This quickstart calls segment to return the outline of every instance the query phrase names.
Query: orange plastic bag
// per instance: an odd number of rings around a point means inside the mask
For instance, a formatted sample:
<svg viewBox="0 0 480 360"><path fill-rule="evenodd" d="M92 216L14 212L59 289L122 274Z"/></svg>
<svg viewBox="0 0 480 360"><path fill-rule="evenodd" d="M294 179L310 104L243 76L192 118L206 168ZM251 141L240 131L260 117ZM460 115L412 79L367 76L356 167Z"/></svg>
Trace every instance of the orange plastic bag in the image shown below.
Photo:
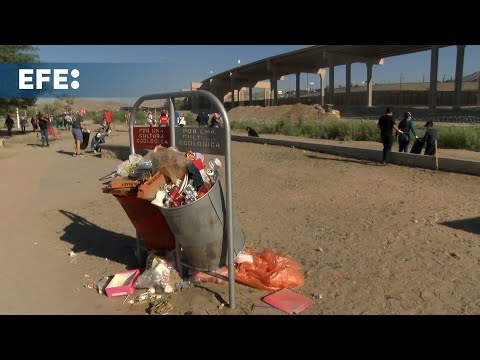
<svg viewBox="0 0 480 360"><path fill-rule="evenodd" d="M246 262L239 264L235 263L235 281L242 284L261 290L273 291L286 288L288 289L297 287L303 285L304 281L304 276L302 275L300 265L295 261L272 251L267 249L262 251L258 256L249 248L245 248L244 252L253 256L253 263ZM191 277L198 281L215 283L220 284L228 284L228 282L207 274L201 272L197 272ZM214 271L217 273L228 277L228 267L226 266Z"/></svg>
<svg viewBox="0 0 480 360"><path fill-rule="evenodd" d="M246 263L236 264L235 275L236 282L261 290L273 291L285 288L289 289L303 285L304 281L304 277L301 271L300 265L295 261L272 251L267 249L262 251L259 255L254 254L250 248L246 248L245 252L253 256L253 263Z"/></svg>

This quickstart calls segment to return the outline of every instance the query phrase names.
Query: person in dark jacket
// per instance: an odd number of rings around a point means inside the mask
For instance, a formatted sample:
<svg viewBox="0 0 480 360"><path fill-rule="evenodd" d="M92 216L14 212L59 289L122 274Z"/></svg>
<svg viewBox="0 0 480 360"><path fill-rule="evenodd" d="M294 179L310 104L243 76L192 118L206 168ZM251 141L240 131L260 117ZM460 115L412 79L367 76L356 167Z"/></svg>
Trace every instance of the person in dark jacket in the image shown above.
<svg viewBox="0 0 480 360"><path fill-rule="evenodd" d="M95 136L93 138L91 142L91 150L96 154L100 150L99 145L103 143L105 143L105 138L110 134L106 133L97 132Z"/></svg>
<svg viewBox="0 0 480 360"><path fill-rule="evenodd" d="M404 119L398 124L399 129L403 131L403 134L399 134L398 137L399 148L399 152L403 152L408 153L408 148L410 141L410 133L411 131L417 140L418 138L413 123L411 119L411 113L407 111L404 115Z"/></svg>
<svg viewBox="0 0 480 360"><path fill-rule="evenodd" d="M208 127L209 118L207 114L204 112L202 112L197 116L196 121L197 122L199 127Z"/></svg>
<svg viewBox="0 0 480 360"><path fill-rule="evenodd" d="M48 117L40 112L39 112L37 117L41 135L42 147L49 147L48 134L48 127L49 121Z"/></svg>
<svg viewBox="0 0 480 360"><path fill-rule="evenodd" d="M14 122L10 114L7 114L7 117L5 121L5 127L7 127L8 132L8 136L12 136L12 129L14 125Z"/></svg>
<svg viewBox="0 0 480 360"><path fill-rule="evenodd" d="M210 127L213 128L220 128L221 126L221 124L218 119L218 115L217 114L213 114L211 120Z"/></svg>
<svg viewBox="0 0 480 360"><path fill-rule="evenodd" d="M382 165L386 166L388 164L390 156L392 143L393 143L393 128L401 134L404 132L398 128L395 122L393 115L393 111L387 107L385 115L381 116L377 124L380 130L381 139L383 146L383 158Z"/></svg>
<svg viewBox="0 0 480 360"><path fill-rule="evenodd" d="M424 126L426 129L425 136L421 139L425 142L426 146L425 150L424 155L429 155L434 156L436 153L436 144L438 136L437 129L433 129L433 122L428 120Z"/></svg>

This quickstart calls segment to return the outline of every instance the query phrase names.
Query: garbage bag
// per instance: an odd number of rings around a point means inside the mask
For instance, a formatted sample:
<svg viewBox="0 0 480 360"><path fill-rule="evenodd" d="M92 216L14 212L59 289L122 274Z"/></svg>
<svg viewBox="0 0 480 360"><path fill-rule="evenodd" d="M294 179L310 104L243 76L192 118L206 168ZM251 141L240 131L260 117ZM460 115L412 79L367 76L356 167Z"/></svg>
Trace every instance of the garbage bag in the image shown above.
<svg viewBox="0 0 480 360"><path fill-rule="evenodd" d="M273 291L285 288L289 289L303 285L304 281L304 277L301 271L300 265L294 260L268 249L263 250L259 255L254 254L251 249L247 248L243 251L253 256L253 263L245 262L235 265L235 278L236 282L261 290Z"/></svg>
<svg viewBox="0 0 480 360"><path fill-rule="evenodd" d="M235 281L242 284L261 290L272 291L283 289L285 288L290 289L303 285L304 279L300 265L294 260L280 254L267 249L262 251L259 255L255 254L251 248L245 248L244 253L251 255L254 258L252 263L249 262L235 263ZM192 276L192 280L222 284L227 284L228 282L202 272L195 272ZM224 266L214 272L228 277L228 267Z"/></svg>

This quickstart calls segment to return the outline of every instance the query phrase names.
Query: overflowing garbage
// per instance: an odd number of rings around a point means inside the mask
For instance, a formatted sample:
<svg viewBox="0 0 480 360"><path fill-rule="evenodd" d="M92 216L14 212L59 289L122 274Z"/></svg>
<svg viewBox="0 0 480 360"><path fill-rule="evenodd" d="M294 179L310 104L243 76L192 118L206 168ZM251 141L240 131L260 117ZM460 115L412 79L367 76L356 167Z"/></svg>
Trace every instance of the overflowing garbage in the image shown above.
<svg viewBox="0 0 480 360"><path fill-rule="evenodd" d="M104 193L108 193L118 196L128 196L136 193L138 198L145 200L158 207L165 208L178 207L192 203L204 196L219 179L218 169L223 166L218 157L204 164L204 155L189 150L183 153L173 148L166 148L159 145L145 156L134 154L130 155L129 159L118 165L116 170L106 177L111 177L109 184L102 189Z"/></svg>
<svg viewBox="0 0 480 360"><path fill-rule="evenodd" d="M124 296L129 297L132 295L138 294L126 302L131 305L137 305L157 303L161 300L163 294L170 294L176 291L181 291L190 285L190 281L184 281L175 269L174 253L167 254L166 256L159 256L152 252L148 257L145 269L141 275L139 269L126 270L120 271L112 275L104 276L98 281L94 281L90 279L84 283L84 287L97 290L98 294L105 295L110 298ZM141 293L136 292L138 289Z"/></svg>
<svg viewBox="0 0 480 360"><path fill-rule="evenodd" d="M114 195L123 207L143 241L147 249L151 251L159 249L170 251L170 257L160 257L151 252L147 259L145 271L134 278L130 278L128 283L120 284L121 288L115 290L118 294L127 292L133 294L133 289L142 291L137 296L133 296L127 303L133 306L144 304L149 306L148 313L153 314L165 314L173 311L173 305L169 301L168 294L182 291L202 281L226 284L228 277L224 247L225 243L224 217L225 208L219 182L219 170L222 166L221 160L215 158L207 162L202 154L189 150L182 152L174 148L166 148L159 145L144 156L132 153L128 160L121 162L112 173L103 178L106 182L102 192ZM304 279L298 262L268 249L256 254L252 249L245 248L244 232L233 217L233 242L235 278L236 282L261 290L273 291L281 289L290 289L303 285ZM183 278L176 272L174 242L179 244L182 250L182 254L190 263L189 276ZM109 285L104 283L112 279L105 278L98 287L106 293ZM217 276L207 275L214 272Z"/></svg>
<svg viewBox="0 0 480 360"><path fill-rule="evenodd" d="M175 269L175 265L174 261L165 259L151 253L147 259L147 265L146 270L135 280L134 287L137 289L147 289L150 294L168 293L167 294L174 292L176 288L176 284L182 282L182 280Z"/></svg>

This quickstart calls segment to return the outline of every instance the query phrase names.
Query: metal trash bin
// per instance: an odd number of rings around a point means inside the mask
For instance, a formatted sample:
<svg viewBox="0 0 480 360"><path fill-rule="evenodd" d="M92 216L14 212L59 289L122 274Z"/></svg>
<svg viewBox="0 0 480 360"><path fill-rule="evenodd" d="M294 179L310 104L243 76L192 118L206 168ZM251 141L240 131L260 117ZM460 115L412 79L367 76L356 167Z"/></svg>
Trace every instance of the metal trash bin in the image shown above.
<svg viewBox="0 0 480 360"><path fill-rule="evenodd" d="M198 269L206 271L211 271L227 265L227 252L228 246L225 222L226 210L224 196L219 179L206 195L192 203L172 208L159 208L182 250L190 265ZM233 242L234 258L244 249L245 243L245 237L244 233L234 215L233 217Z"/></svg>

